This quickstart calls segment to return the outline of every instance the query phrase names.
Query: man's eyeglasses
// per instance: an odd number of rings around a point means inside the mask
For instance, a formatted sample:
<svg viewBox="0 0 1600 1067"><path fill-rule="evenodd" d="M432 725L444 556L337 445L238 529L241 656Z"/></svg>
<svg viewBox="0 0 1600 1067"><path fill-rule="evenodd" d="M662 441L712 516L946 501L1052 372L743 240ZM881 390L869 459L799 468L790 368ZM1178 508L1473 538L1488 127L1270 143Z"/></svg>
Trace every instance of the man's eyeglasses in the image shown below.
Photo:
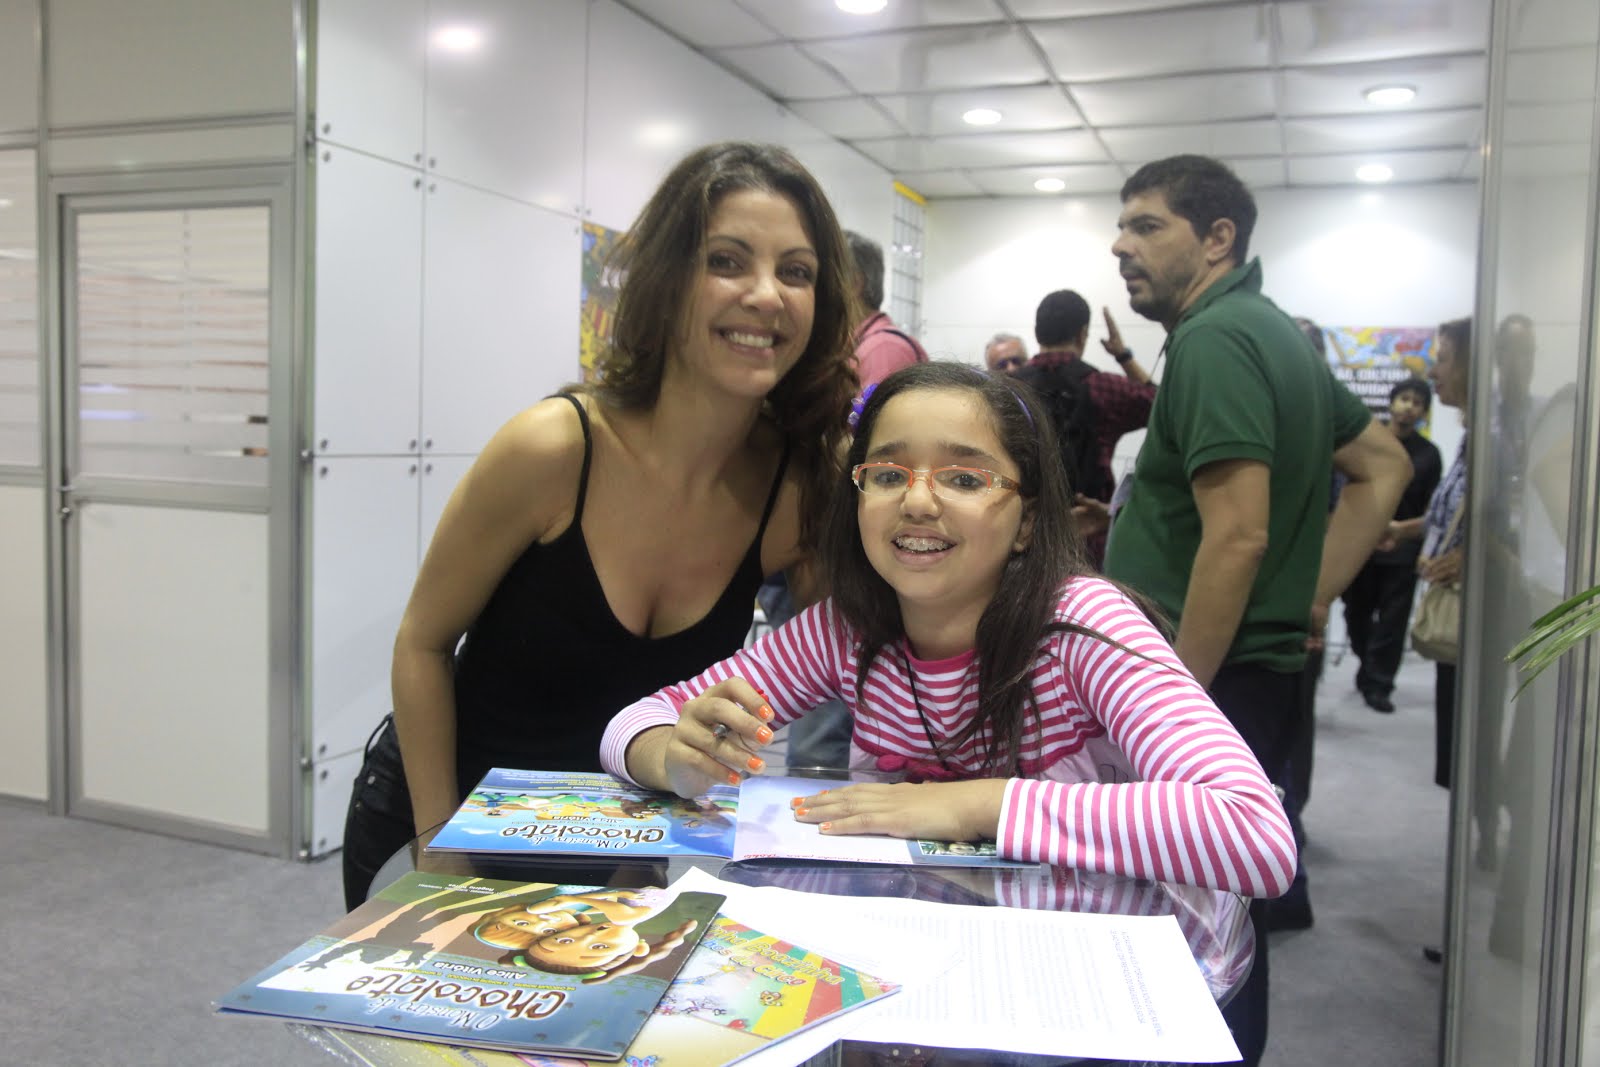
<svg viewBox="0 0 1600 1067"><path fill-rule="evenodd" d="M946 466L929 469L912 469L896 463L879 462L860 464L852 469L852 479L859 490L870 497L885 497L902 494L910 489L919 477L926 477L930 492L944 500L976 499L995 489L1020 490L1020 483L989 470L959 466Z"/></svg>

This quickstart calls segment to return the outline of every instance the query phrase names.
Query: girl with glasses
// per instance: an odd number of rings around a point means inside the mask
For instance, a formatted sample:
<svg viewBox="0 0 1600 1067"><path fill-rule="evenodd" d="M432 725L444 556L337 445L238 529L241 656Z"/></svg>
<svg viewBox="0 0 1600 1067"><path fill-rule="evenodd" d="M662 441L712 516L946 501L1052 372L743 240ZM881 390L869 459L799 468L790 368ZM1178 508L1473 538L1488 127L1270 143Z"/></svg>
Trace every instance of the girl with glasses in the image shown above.
<svg viewBox="0 0 1600 1067"><path fill-rule="evenodd" d="M838 478L824 527L820 552L834 594L747 649L623 709L606 732L601 760L609 772L687 797L762 768L759 752L774 730L825 698L841 698L853 713L852 768L906 773L908 783L861 784L795 799L795 818L833 834L872 833L956 841L995 840L1002 856L1266 896L1281 895L1295 871L1295 848L1282 806L1248 747L1183 665L1137 595L1091 572L1071 523L1067 480L1047 417L1028 387L957 364L933 363L900 370L880 384L865 406L847 462L852 476Z"/></svg>
<svg viewBox="0 0 1600 1067"><path fill-rule="evenodd" d="M596 771L601 734L615 709L740 647L747 633L761 577L798 566L808 557L838 464L855 377L851 364L851 327L857 320L844 237L820 185L786 150L769 146L727 142L694 151L667 176L624 239L614 267L624 275L610 349L599 362L597 379L535 404L498 430L457 488L434 534L398 630L392 666L393 726L374 735L351 800L344 847L346 903L361 903L377 868L405 842L445 821L491 766Z"/></svg>

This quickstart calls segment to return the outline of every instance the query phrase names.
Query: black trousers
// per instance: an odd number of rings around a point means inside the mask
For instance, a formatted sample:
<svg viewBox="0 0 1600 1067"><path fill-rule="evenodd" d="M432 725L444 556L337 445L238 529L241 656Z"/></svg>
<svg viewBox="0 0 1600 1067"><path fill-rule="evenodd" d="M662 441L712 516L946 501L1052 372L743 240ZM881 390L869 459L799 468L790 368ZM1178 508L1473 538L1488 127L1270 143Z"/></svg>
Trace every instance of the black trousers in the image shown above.
<svg viewBox="0 0 1600 1067"><path fill-rule="evenodd" d="M409 793L405 777L397 734L391 715L384 718L367 742L363 763L354 781L345 825L342 858L343 883L346 909L351 911L366 900L375 874L391 856L416 836Z"/></svg>
<svg viewBox="0 0 1600 1067"><path fill-rule="evenodd" d="M1288 759L1297 731L1302 673L1283 673L1252 664L1224 665L1209 687L1212 698L1241 735L1270 777L1277 777ZM1259 899L1252 902L1250 912L1255 935L1255 957L1252 970L1244 985L1222 1011L1241 1052L1240 1067L1255 1067L1261 1062L1268 1031L1268 949L1265 910L1267 902Z"/></svg>
<svg viewBox="0 0 1600 1067"><path fill-rule="evenodd" d="M1406 644L1408 627L1417 581L1415 570L1410 565L1377 563L1369 559L1343 594L1346 625L1352 651L1360 662L1356 680L1358 691L1390 696Z"/></svg>

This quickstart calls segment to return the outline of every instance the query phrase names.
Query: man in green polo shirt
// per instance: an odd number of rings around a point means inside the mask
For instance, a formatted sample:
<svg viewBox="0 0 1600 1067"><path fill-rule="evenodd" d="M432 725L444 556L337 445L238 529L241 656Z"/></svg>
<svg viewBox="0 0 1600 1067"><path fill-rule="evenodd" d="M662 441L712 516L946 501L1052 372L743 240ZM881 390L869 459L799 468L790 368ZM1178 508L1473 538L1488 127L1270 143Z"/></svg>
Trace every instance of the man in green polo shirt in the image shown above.
<svg viewBox="0 0 1600 1067"><path fill-rule="evenodd" d="M1403 449L1316 355L1292 320L1261 294L1261 266L1247 254L1257 209L1248 190L1226 166L1210 158L1184 155L1145 165L1123 186L1115 253L1135 311L1167 329L1166 362L1129 494L1111 529L1104 572L1154 598L1176 623L1175 650L1249 744L1269 777L1279 777L1288 753L1306 641L1326 620L1327 606L1347 585L1381 537L1412 471ZM1257 960L1250 980L1230 1005L1229 1020L1248 1065L1259 1062L1266 1035L1266 938L1256 906ZM1349 479L1331 516L1327 511L1334 468Z"/></svg>

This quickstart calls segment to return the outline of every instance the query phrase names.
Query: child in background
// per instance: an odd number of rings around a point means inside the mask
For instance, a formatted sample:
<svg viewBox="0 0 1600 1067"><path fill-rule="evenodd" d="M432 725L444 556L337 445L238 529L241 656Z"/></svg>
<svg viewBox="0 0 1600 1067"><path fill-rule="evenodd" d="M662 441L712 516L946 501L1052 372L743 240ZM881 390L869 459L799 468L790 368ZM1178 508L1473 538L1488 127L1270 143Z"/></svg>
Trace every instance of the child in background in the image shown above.
<svg viewBox="0 0 1600 1067"><path fill-rule="evenodd" d="M841 698L854 716L851 767L905 773L910 782L857 784L795 800L795 817L830 834L872 833L944 840L993 840L1004 857L1271 897L1284 892L1295 869L1295 848L1282 807L1249 748L1182 664L1135 594L1091 573L1071 524L1066 479L1048 420L1027 387L951 362L902 369L882 382L863 409L848 461L852 477L834 492L820 546L834 594L744 651L626 708L612 720L602 744L601 761L610 773L687 797L765 766L758 753L780 726L824 699Z"/></svg>

